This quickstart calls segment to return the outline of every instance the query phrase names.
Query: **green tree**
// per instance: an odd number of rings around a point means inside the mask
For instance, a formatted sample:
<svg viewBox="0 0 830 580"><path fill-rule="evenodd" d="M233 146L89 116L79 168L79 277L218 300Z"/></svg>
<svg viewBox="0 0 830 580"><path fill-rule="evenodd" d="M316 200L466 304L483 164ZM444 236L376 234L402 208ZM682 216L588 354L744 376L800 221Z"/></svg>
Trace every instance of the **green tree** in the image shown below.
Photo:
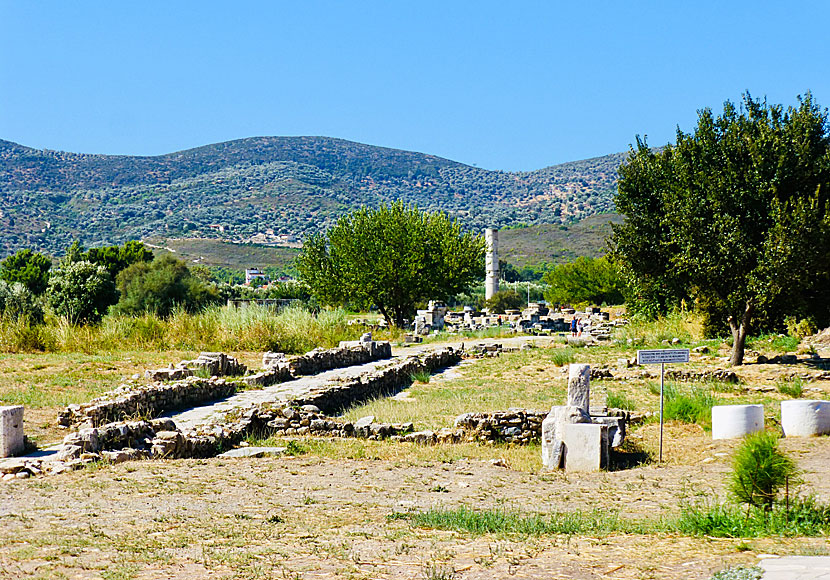
<svg viewBox="0 0 830 580"><path fill-rule="evenodd" d="M74 254L82 259L104 266L108 271L114 280L119 273L134 263L152 261L154 257L153 253L140 242L136 241L128 241L122 246L109 246L97 248L91 248L84 253L83 250L79 253L73 251Z"/></svg>
<svg viewBox="0 0 830 580"><path fill-rule="evenodd" d="M169 316L177 306L191 312L197 311L205 306L219 301L219 294L215 286L206 283L192 275L185 263L169 255L165 255L151 262L137 262L123 270L117 277L117 286L122 296L114 308L115 312L126 314L137 314L145 312L151 312L163 317Z"/></svg>
<svg viewBox="0 0 830 580"><path fill-rule="evenodd" d="M50 276L47 292L48 303L57 315L65 317L72 324L97 323L106 314L108 307L117 300L117 291L110 275L104 267L87 261L70 262L66 261Z"/></svg>
<svg viewBox="0 0 830 580"><path fill-rule="evenodd" d="M509 289L496 292L490 299L485 301L485 305L491 314L502 314L509 309L521 309L525 304L525 298L519 294L516 290Z"/></svg>
<svg viewBox="0 0 830 580"><path fill-rule="evenodd" d="M556 266L544 274L543 281L548 286L545 292L545 299L550 303L570 303L621 304L624 300L623 294L624 284L616 265L606 257L597 258L579 257L573 262Z"/></svg>
<svg viewBox="0 0 830 580"><path fill-rule="evenodd" d="M47 288L50 270L52 263L50 259L42 254L33 252L29 249L23 249L0 262L0 279L10 283L20 282L36 295L42 294Z"/></svg>
<svg viewBox="0 0 830 580"><path fill-rule="evenodd" d="M309 236L296 263L297 269L314 296L323 303L340 304L348 302L376 306L390 325L402 326L405 319L414 315L416 303L432 299L445 299L464 290L484 275L483 260L485 248L483 237L463 232L460 225L442 213L422 212L415 206L396 202L376 209L362 208L340 218L326 234Z"/></svg>
<svg viewBox="0 0 830 580"><path fill-rule="evenodd" d="M830 143L826 110L822 111L808 94L794 107L771 106L746 94L739 108L726 101L723 114L717 117L708 109L700 110L696 130L690 135L677 130L677 142L655 153L639 137L627 163L621 167L616 206L626 219L622 225L613 225L612 249L631 288L635 304L650 304L654 313L669 308L690 295L713 327L729 325L733 338L732 365L742 365L746 338L753 321L761 325L781 325L785 315L809 310L825 323L830 317L830 288L827 265L830 254Z"/></svg>

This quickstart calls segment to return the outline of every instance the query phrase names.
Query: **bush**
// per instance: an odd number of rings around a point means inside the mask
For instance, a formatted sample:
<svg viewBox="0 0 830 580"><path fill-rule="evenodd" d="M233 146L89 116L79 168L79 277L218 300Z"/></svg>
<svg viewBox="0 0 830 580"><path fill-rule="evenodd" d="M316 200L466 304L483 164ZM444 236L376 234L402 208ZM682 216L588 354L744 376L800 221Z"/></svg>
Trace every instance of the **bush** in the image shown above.
<svg viewBox="0 0 830 580"><path fill-rule="evenodd" d="M45 256L27 249L23 249L3 260L0 264L0 279L11 284L17 282L22 284L34 295L42 294L47 287L51 265L51 260Z"/></svg>
<svg viewBox="0 0 830 580"><path fill-rule="evenodd" d="M503 314L506 310L513 309L520 309L525 305L524 298L518 294L515 290L502 290L495 293L490 299L485 301L485 306L491 314Z"/></svg>
<svg viewBox="0 0 830 580"><path fill-rule="evenodd" d="M43 321L43 309L41 299L37 298L29 288L20 282L9 283L4 280L0 280L0 315L9 320L15 321L22 319L28 322L37 324Z"/></svg>
<svg viewBox="0 0 830 580"><path fill-rule="evenodd" d="M87 261L70 262L66 261L51 275L47 291L49 305L58 316L64 317L72 324L83 324L99 322L111 304L115 303L117 296L116 290L108 271L102 266L93 264Z"/></svg>
<svg viewBox="0 0 830 580"><path fill-rule="evenodd" d="M794 317L787 317L785 320L787 331L789 336L799 339L799 341L817 332L817 327L811 320L807 319L798 320Z"/></svg>
<svg viewBox="0 0 830 580"><path fill-rule="evenodd" d="M607 398L606 403L608 408L612 408L633 411L636 407L635 403L624 393L620 393L609 391L607 394Z"/></svg>
<svg viewBox="0 0 830 580"><path fill-rule="evenodd" d="M765 431L761 431L746 436L743 442L736 452L733 461L733 469L729 489L734 498L740 502L758 508L763 507L767 512L771 510L780 489L790 480L794 480L798 473L794 462L778 449L778 437Z"/></svg>
<svg viewBox="0 0 830 580"><path fill-rule="evenodd" d="M607 257L595 259L587 257L579 257L574 262L557 266L544 274L543 281L550 286L545 293L545 299L550 303L583 303L606 304L620 304L624 302L623 291L624 284L617 268Z"/></svg>
<svg viewBox="0 0 830 580"><path fill-rule="evenodd" d="M136 314L150 312L164 318L170 316L175 308L179 307L189 312L195 312L209 304L218 302L219 294L215 287L192 275L185 263L171 256L167 255L151 262L141 261L133 264L118 274L117 282L121 297L114 311L123 314Z"/></svg>

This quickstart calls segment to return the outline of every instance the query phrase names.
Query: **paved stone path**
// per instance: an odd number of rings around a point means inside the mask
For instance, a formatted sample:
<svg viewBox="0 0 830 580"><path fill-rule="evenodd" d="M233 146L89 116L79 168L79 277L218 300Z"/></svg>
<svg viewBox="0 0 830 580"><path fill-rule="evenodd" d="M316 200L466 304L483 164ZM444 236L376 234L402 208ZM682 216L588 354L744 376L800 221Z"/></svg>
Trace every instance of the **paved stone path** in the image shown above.
<svg viewBox="0 0 830 580"><path fill-rule="evenodd" d="M299 398L306 394L312 389L323 385L339 378L352 378L395 361L396 357L359 365L331 370L314 375L304 376L294 380L276 384L262 389L242 391L225 399L183 411L168 413L162 416L172 418L179 430L186 430L200 425L209 424L220 418L226 413L234 409L242 409L265 403L274 403Z"/></svg>
<svg viewBox="0 0 830 580"><path fill-rule="evenodd" d="M162 416L171 418L180 430L185 430L214 422L226 413L234 409L242 409L265 403L273 403L300 398L306 394L313 388L320 386L339 378L352 378L404 357L435 350L444 346L458 346L464 341L468 347L480 343L498 343L504 345L518 346L524 343L549 343L552 337L532 337L522 336L496 339L475 339L459 340L447 343L420 344L394 349L393 359L385 359L361 365L330 370L316 375L302 377L258 390L245 391L216 402L182 411L168 413Z"/></svg>
<svg viewBox="0 0 830 580"><path fill-rule="evenodd" d="M830 580L830 556L790 556L777 558L766 558L761 560L759 565L764 571L763 580Z"/></svg>

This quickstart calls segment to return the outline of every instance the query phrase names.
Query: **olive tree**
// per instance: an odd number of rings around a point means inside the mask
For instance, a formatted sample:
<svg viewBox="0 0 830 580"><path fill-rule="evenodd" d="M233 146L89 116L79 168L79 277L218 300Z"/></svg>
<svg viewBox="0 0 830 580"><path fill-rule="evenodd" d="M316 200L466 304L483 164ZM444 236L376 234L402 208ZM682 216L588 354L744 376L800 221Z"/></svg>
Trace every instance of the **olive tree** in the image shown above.
<svg viewBox="0 0 830 580"><path fill-rule="evenodd" d="M739 107L726 101L722 115L716 117L709 108L699 112L697 127L691 135L678 130L675 144L654 152L639 138L620 174L616 205L626 219L623 224L613 226L612 251L630 285L634 306L652 305L652 312L671 307L685 297L692 298L714 326L727 323L733 337L732 365L742 365L746 338L753 322L780 325L785 315L807 310L819 317L827 318L830 301L827 266L830 255L830 143L826 110L821 110L808 93L796 107L785 108L746 96Z"/></svg>
<svg viewBox="0 0 830 580"><path fill-rule="evenodd" d="M295 262L301 278L320 302L329 304L352 303L376 306L388 323L400 326L414 314L416 303L431 299L447 299L483 277L484 237L463 232L459 224L440 212L422 212L415 206L396 202L373 209L364 207L340 218L327 233L308 236L304 243L304 250Z"/></svg>
<svg viewBox="0 0 830 580"><path fill-rule="evenodd" d="M66 260L52 273L47 290L47 299L50 306L58 316L63 316L72 324L94 323L99 321L106 313L110 305L116 302L117 292L113 281L105 267L86 261L73 262Z"/></svg>

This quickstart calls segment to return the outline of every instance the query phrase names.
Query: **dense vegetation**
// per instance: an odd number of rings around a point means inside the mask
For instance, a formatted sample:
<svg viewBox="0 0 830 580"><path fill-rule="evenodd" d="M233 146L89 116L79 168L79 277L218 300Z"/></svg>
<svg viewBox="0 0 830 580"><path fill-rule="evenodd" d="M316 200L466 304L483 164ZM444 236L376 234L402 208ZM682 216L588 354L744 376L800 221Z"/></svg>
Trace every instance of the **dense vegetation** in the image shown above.
<svg viewBox="0 0 830 580"><path fill-rule="evenodd" d="M613 210L612 196L616 187L617 169L626 154L618 154L554 166L532 172L511 173L477 168L433 156L320 137L258 137L212 145L154 157L91 155L39 150L0 140L0 190L2 194L0 247L7 254L25 247L55 255L76 239L91 247L134 239L196 237L250 240L255 234L292 235L299 238L328 229L338 217L362 205L373 207L395 200L418 204L421 209L446 211L469 229L525 224L569 223L590 215Z"/></svg>
<svg viewBox="0 0 830 580"><path fill-rule="evenodd" d="M786 316L812 317L822 327L830 323L830 200L830 129L827 110L822 110L808 93L797 106L787 108L752 99L747 93L739 106L725 102L723 115L715 116L709 108L701 110L694 133L677 132L677 142L656 153L639 140L622 172L616 202L627 221L614 227L615 256L631 288L631 309L649 313L664 312L689 297L706 316L709 329L718 335L729 327L733 337L732 364L741 365L749 329L782 329Z"/></svg>

